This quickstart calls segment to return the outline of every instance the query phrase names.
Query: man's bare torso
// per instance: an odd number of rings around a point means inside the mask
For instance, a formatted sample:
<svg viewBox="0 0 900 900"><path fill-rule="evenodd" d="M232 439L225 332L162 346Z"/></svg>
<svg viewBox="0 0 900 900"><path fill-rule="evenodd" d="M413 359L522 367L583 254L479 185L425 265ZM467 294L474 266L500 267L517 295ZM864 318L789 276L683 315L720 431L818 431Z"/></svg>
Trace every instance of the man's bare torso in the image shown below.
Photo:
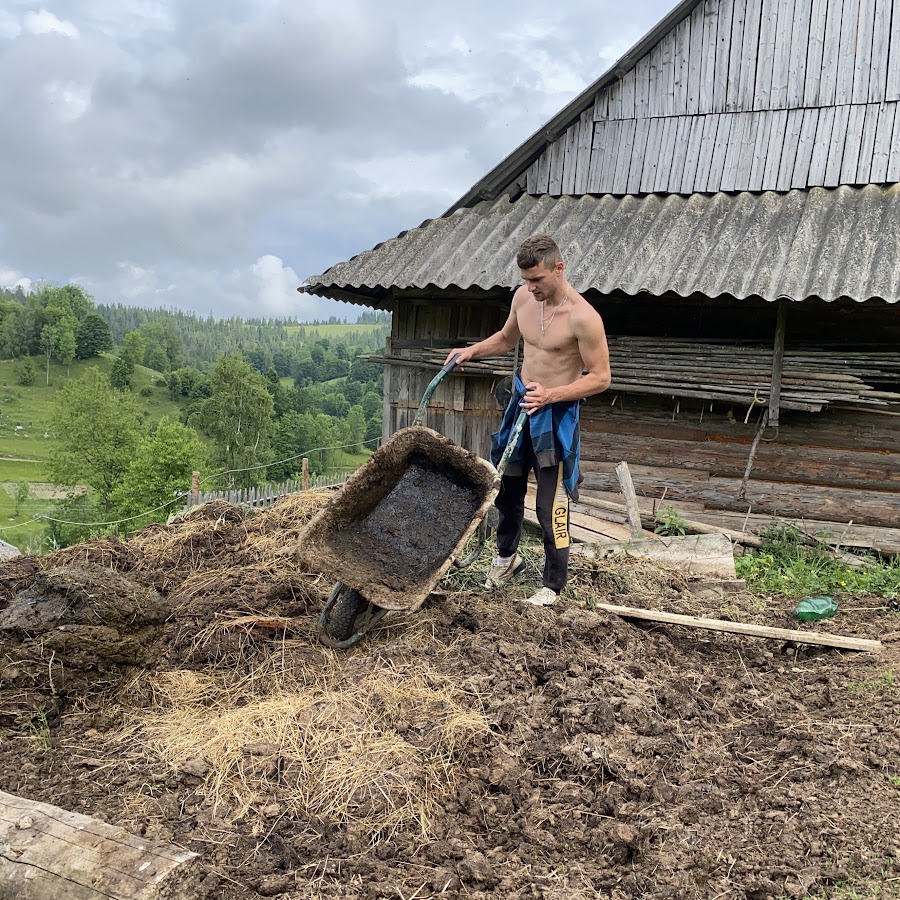
<svg viewBox="0 0 900 900"><path fill-rule="evenodd" d="M524 354L521 376L523 383L537 382L548 388L558 387L575 381L582 373L585 367L573 325L573 315L577 316L583 312L582 305L588 303L573 290L569 290L569 299L561 305L545 307L543 302L537 301L525 287L518 289L514 299L513 307L516 313L516 321L524 343ZM541 328L541 316L543 310L543 332Z"/></svg>

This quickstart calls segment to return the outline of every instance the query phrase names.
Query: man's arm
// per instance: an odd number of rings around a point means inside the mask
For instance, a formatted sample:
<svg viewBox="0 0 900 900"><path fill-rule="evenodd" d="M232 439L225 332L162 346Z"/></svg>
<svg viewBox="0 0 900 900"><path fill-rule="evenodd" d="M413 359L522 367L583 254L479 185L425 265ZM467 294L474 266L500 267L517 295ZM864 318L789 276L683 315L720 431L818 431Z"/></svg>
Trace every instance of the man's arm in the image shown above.
<svg viewBox="0 0 900 900"><path fill-rule="evenodd" d="M500 355L514 349L521 336L517 322L517 303L514 295L513 301L509 315L503 327L497 332L487 338L468 347L451 350L446 357L445 363L450 361L453 356L457 356L457 367L461 367L466 362L486 357Z"/></svg>

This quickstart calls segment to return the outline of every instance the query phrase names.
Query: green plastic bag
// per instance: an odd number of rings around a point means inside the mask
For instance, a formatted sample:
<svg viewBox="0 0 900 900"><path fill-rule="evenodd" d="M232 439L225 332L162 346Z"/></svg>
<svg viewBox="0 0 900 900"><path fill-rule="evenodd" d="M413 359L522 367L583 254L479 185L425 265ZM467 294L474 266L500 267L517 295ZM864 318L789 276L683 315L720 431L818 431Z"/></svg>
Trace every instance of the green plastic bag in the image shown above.
<svg viewBox="0 0 900 900"><path fill-rule="evenodd" d="M798 604L794 611L795 617L800 621L818 621L823 619L832 617L839 611L836 602L830 597L811 597L805 599Z"/></svg>

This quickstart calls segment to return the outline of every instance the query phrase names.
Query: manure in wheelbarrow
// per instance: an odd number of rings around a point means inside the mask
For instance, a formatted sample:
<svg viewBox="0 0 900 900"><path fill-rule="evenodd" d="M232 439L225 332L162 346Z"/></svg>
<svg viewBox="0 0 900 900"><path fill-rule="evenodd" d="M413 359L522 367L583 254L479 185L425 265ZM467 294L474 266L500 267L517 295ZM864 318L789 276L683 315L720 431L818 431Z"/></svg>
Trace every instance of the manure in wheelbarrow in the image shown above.
<svg viewBox="0 0 900 900"><path fill-rule="evenodd" d="M483 492L470 483L466 483L458 472L437 467L426 456L414 454L409 465L385 497L361 519L340 530L329 542L333 550L348 560L358 561L379 571L380 577L396 591L415 587L450 555L483 500Z"/></svg>

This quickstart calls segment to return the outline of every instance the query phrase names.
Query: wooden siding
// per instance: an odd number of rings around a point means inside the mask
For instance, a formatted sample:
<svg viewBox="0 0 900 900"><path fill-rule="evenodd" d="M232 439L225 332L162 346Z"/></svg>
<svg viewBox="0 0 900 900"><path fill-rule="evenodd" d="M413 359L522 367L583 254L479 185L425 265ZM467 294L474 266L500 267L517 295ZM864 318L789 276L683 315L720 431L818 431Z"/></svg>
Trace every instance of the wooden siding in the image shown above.
<svg viewBox="0 0 900 900"><path fill-rule="evenodd" d="M582 408L582 466L586 490L619 493L615 464L627 460L638 495L679 504L696 504L709 511L770 516L797 519L817 519L894 529L900 518L900 419L844 410L820 413L782 412L781 427L758 446L744 500L738 498L756 427L753 421L745 424L740 410L724 403L616 395L612 391L588 400Z"/></svg>
<svg viewBox="0 0 900 900"><path fill-rule="evenodd" d="M860 526L895 529L900 521L900 416L834 407L818 413L782 409L780 428L759 445L744 501L738 497L759 415L735 400L687 399L674 388L657 396L612 389L587 401L582 408L583 467L587 491L619 493L615 464L627 459L640 497L660 499L715 516L744 515L750 506L754 515L841 523L841 532L850 520ZM433 299L396 301L392 334L386 345L384 437L411 424L438 364L426 365L415 351L481 339L499 328L506 314L500 306ZM774 308L748 309L748 303L704 307L692 312L689 304L661 309L654 313L633 298L608 298L603 305L607 325L614 334L641 334L651 319L658 321L662 347L671 349L673 332L698 336L710 330L723 337L772 335ZM432 397L425 424L486 458L501 412L492 392L498 376L470 373L447 376ZM850 303L804 303L791 315L790 330L823 340L838 337L863 344L876 334L888 344L894 339L895 309Z"/></svg>
<svg viewBox="0 0 900 900"><path fill-rule="evenodd" d="M900 181L900 119L895 111L900 100L900 0L702 0L690 15L668 33L620 79L597 93L593 107L554 142L526 173L528 193L676 193L778 190L844 184L892 183Z"/></svg>

